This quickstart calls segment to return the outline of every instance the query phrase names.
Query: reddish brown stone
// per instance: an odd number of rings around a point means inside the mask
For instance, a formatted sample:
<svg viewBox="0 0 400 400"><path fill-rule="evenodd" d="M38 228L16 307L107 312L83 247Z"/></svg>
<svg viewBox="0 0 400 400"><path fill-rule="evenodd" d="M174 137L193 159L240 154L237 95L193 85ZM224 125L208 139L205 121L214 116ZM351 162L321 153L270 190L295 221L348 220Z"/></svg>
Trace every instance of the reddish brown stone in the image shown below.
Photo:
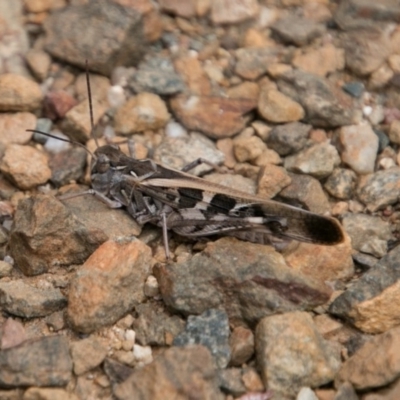
<svg viewBox="0 0 400 400"><path fill-rule="evenodd" d="M170 101L171 108L176 116L184 125L188 129L201 131L210 137L218 139L226 137L230 137L239 132L246 126L246 120L245 115L256 107L256 102L252 99L237 99L218 97L194 96L182 96L176 97Z"/></svg>

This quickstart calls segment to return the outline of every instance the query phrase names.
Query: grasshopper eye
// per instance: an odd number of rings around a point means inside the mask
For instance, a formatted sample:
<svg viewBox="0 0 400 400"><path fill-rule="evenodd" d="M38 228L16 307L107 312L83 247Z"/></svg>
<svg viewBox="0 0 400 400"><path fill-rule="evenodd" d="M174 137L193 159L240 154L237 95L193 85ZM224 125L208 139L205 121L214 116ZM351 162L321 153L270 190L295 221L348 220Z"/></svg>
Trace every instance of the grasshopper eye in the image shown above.
<svg viewBox="0 0 400 400"><path fill-rule="evenodd" d="M104 154L100 154L98 157L97 161L96 159L95 167L98 173L104 173L108 171L110 167L110 162L109 158L105 155Z"/></svg>

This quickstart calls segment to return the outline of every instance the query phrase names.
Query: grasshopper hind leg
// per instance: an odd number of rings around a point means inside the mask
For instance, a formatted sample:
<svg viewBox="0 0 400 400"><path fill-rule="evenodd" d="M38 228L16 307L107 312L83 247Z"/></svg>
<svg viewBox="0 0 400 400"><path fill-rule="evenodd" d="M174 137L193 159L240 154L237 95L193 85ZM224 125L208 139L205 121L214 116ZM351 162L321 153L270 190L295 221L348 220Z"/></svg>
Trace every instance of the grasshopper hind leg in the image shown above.
<svg viewBox="0 0 400 400"><path fill-rule="evenodd" d="M186 165L182 168L181 169L182 172L187 172L195 168L200 165L205 164L209 166L214 170L220 173L226 173L227 171L222 167L214 163L203 158L199 158L195 160Z"/></svg>
<svg viewBox="0 0 400 400"><path fill-rule="evenodd" d="M242 240L254 243L273 246L277 251L283 251L293 240L286 238L279 238L269 233L251 230L245 230L241 231L239 230L237 231L229 232L225 233L226 236L230 236L235 237Z"/></svg>

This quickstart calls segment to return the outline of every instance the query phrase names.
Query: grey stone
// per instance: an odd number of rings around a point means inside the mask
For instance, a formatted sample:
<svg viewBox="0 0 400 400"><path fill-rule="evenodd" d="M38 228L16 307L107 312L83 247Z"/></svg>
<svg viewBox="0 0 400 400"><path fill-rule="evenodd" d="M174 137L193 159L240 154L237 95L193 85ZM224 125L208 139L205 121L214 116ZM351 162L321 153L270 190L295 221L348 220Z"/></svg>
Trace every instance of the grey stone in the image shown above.
<svg viewBox="0 0 400 400"><path fill-rule="evenodd" d="M398 201L400 189L400 167L394 167L387 170L381 170L370 175L360 183L357 189L357 195L362 202L367 205L368 209L373 212L395 203Z"/></svg>
<svg viewBox="0 0 400 400"><path fill-rule="evenodd" d="M314 282L287 266L282 256L271 247L241 241L231 238L223 238L215 242L209 243L204 251L196 255L189 260L178 264L171 264L167 266L156 265L154 273L159 283L162 297L167 306L176 311L187 315L194 314L200 314L209 309L216 308L225 310L231 320L239 321L254 324L261 318L267 315L291 310L312 308L327 301L329 297L327 288L323 285Z"/></svg>
<svg viewBox="0 0 400 400"><path fill-rule="evenodd" d="M105 75L109 75L115 66L127 66L136 64L145 50L143 26L140 14L131 7L124 7L117 3L104 0L98 0L79 5L66 7L52 13L45 23L44 28L46 32L45 47L50 54L58 58L83 68L85 67L85 60L89 60L89 67L92 71L99 72Z"/></svg>
<svg viewBox="0 0 400 400"><path fill-rule="evenodd" d="M54 387L67 385L72 377L72 363L67 338L62 336L48 336L23 342L21 345L0 351L0 386L5 387L36 386L43 386Z"/></svg>
<svg viewBox="0 0 400 400"><path fill-rule="evenodd" d="M392 237L391 228L389 222L383 221L380 217L363 214L346 214L343 219L342 223L345 230L349 235L352 241L352 247L357 250L378 257L384 256L387 252L387 243Z"/></svg>
<svg viewBox="0 0 400 400"><path fill-rule="evenodd" d="M187 345L200 344L208 348L213 357L218 368L224 368L228 365L230 358L230 349L228 341L229 337L229 322L227 314L223 311L214 309L209 309L199 316L189 316L185 330L176 336L173 342L173 345L182 347Z"/></svg>
<svg viewBox="0 0 400 400"><path fill-rule="evenodd" d="M59 289L51 289L41 290L27 284L22 280L16 280L18 281L4 282L0 282L0 304L3 309L4 310L13 315L25 318L30 318L46 316L66 306L67 300L62 294Z"/></svg>
<svg viewBox="0 0 400 400"><path fill-rule="evenodd" d="M328 191L330 195L342 200L346 200L352 198L356 187L357 176L354 171L348 169L340 168L335 168L324 184L324 188Z"/></svg>
<svg viewBox="0 0 400 400"><path fill-rule="evenodd" d="M140 64L138 70L132 77L128 84L136 93L145 92L150 92L162 95L171 95L176 94L185 90L185 84L181 77L177 74L171 61L169 58L153 57Z"/></svg>
<svg viewBox="0 0 400 400"><path fill-rule="evenodd" d="M305 121L313 125L330 128L346 125L350 125L354 122L356 117L355 106L351 97L343 92L338 92L327 80L315 75L298 70L292 70L282 74L278 80L278 88L285 94L301 104L306 112Z"/></svg>
<svg viewBox="0 0 400 400"><path fill-rule="evenodd" d="M311 125L307 125L299 122L294 122L286 124L279 125L273 128L269 134L267 138L266 142L269 148L275 150L279 155L284 156L297 152L303 149L307 143L309 133L311 129Z"/></svg>

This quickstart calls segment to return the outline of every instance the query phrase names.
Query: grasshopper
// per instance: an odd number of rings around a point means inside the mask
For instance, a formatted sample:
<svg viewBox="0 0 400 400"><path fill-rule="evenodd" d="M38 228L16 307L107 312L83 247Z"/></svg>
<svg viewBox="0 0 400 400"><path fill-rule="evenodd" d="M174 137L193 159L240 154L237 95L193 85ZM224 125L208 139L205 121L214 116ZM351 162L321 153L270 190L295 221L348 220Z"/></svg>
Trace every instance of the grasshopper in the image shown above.
<svg viewBox="0 0 400 400"><path fill-rule="evenodd" d="M200 159L187 166L181 171L158 164L149 159L140 160L126 155L115 145L104 145L96 149L92 155L91 172L91 190L79 194L92 194L113 208L125 207L127 211L139 224L152 223L162 228L166 258L170 258L168 235L169 230L186 237L200 237L214 235L228 235L252 242L264 244L272 244L276 247L283 247L287 241L292 239L304 242L326 245L334 245L344 241L343 231L337 219L320 215L273 200L269 200L202 179L186 172L205 161ZM93 116L89 76L87 71L87 83L91 123L93 132ZM31 131L52 136L36 130ZM69 142L73 141L57 138Z"/></svg>

